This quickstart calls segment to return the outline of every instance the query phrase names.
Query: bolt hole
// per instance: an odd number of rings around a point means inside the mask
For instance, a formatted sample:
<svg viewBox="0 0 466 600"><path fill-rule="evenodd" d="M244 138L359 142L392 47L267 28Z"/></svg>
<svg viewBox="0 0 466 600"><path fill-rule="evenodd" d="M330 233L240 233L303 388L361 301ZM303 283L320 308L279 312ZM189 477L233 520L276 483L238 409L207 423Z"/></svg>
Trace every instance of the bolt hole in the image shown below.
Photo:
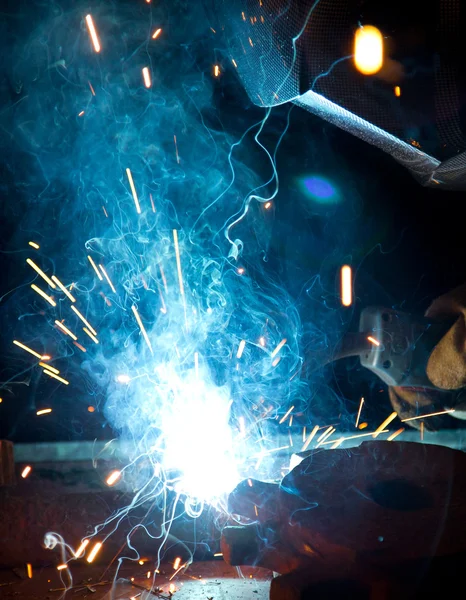
<svg viewBox="0 0 466 600"><path fill-rule="evenodd" d="M383 365L382 363L383 368L388 369L392 366L392 362L389 360L387 360L383 362Z"/></svg>

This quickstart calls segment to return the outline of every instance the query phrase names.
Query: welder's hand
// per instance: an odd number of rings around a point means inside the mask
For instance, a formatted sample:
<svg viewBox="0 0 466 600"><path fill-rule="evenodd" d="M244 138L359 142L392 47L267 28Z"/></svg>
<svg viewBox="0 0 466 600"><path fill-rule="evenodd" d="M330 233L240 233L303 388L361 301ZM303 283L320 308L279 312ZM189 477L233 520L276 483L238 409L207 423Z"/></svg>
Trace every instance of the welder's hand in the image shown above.
<svg viewBox="0 0 466 600"><path fill-rule="evenodd" d="M457 317L456 321L435 347L430 356L427 367L427 375L431 382L438 388L451 394L439 393L411 388L393 387L389 389L390 402L402 420L416 416L422 413L439 412L445 408L454 408L455 412L451 416L462 419L466 419L466 394L455 393L466 386L466 283L435 300L426 312L426 316L432 318L447 318ZM424 424L427 429L435 430L447 425L449 417L437 417L424 420ZM422 419L407 422L410 425L419 429Z"/></svg>

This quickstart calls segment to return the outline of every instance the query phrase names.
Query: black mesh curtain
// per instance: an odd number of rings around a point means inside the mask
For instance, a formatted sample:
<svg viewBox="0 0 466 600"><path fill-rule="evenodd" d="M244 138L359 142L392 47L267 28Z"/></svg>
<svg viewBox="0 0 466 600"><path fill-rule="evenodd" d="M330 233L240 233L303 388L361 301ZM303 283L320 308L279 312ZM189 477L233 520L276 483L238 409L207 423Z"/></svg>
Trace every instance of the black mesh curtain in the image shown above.
<svg viewBox="0 0 466 600"><path fill-rule="evenodd" d="M228 53L252 101L258 105L271 106L291 101L392 154L400 162L407 166L423 184L463 189L466 185L466 110L466 70L462 65L466 54L465 3L460 0L434 0L430 3L420 0L394 0L389 3L373 0L208 0L210 10L218 28L224 33ZM383 34L386 54L384 68L375 76L364 76L356 70L352 57L355 30L362 25L375 25ZM394 94L395 85L400 87L401 95Z"/></svg>

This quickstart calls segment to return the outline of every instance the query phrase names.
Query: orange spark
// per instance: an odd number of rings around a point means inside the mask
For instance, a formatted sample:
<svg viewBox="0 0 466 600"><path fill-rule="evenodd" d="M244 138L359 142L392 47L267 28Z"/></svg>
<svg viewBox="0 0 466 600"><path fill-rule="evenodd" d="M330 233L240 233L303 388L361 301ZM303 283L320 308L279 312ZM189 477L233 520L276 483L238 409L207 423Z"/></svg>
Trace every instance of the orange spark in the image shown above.
<svg viewBox="0 0 466 600"><path fill-rule="evenodd" d="M144 67L142 70L142 73L145 87L148 88L150 88L152 84L151 81L150 73L148 67Z"/></svg>
<svg viewBox="0 0 466 600"><path fill-rule="evenodd" d="M89 13L85 19L94 48L95 52L99 53L101 49L92 17Z"/></svg>
<svg viewBox="0 0 466 600"><path fill-rule="evenodd" d="M152 36L152 39L155 39L161 34L162 30L163 29L159 28L155 30Z"/></svg>
<svg viewBox="0 0 466 600"><path fill-rule="evenodd" d="M376 438L385 428L388 425L397 417L397 413L396 412L392 412L381 424L374 432L372 435L373 438Z"/></svg>
<svg viewBox="0 0 466 600"><path fill-rule="evenodd" d="M46 408L48 409L42 409L37 411L36 414L38 416L45 415L43 414L48 414L52 412L52 409L50 408Z"/></svg>
<svg viewBox="0 0 466 600"><path fill-rule="evenodd" d="M39 249L41 247L38 244L32 241L28 241L29 245L35 249Z"/></svg>
<svg viewBox="0 0 466 600"><path fill-rule="evenodd" d="M350 265L345 265L341 267L341 301L342 305L347 307L352 304L352 271Z"/></svg>
<svg viewBox="0 0 466 600"><path fill-rule="evenodd" d="M361 399L358 412L357 415L356 421L355 423L355 427L358 428L359 421L361 413L362 408L364 403L364 398L361 398Z"/></svg>
<svg viewBox="0 0 466 600"><path fill-rule="evenodd" d="M97 542L89 554L87 558L87 562L90 563L92 563L102 546L102 543L98 542Z"/></svg>
<svg viewBox="0 0 466 600"><path fill-rule="evenodd" d="M294 408L294 404L286 413L279 422L279 424L281 424L286 421L286 420Z"/></svg>
<svg viewBox="0 0 466 600"><path fill-rule="evenodd" d="M392 441L406 429L403 428L401 428L399 429L393 433L388 437L387 436L387 441Z"/></svg>
<svg viewBox="0 0 466 600"><path fill-rule="evenodd" d="M52 275L52 279L58 286L71 302L76 302L76 300L72 295L62 283L55 275Z"/></svg>
<svg viewBox="0 0 466 600"><path fill-rule="evenodd" d="M129 182L133 197L134 202L136 207L137 214L141 214L141 211L139 202L134 183L131 171L129 168L126 168L126 172Z"/></svg>
<svg viewBox="0 0 466 600"><path fill-rule="evenodd" d="M378 347L380 346L380 342L373 337L368 335L367 340L370 342L374 345Z"/></svg>
<svg viewBox="0 0 466 600"><path fill-rule="evenodd" d="M402 419L402 422L407 422L420 419L429 418L429 417L441 415L455 412L455 409L449 409L441 411L440 411L423 415L421 415L404 419Z"/></svg>
<svg viewBox="0 0 466 600"><path fill-rule="evenodd" d="M121 471L117 470L115 470L108 476L106 480L106 484L109 486L113 486L118 480L121 476Z"/></svg>
<svg viewBox="0 0 466 600"><path fill-rule="evenodd" d="M32 471L32 467L28 465L28 466L25 467L21 473L21 477L25 479L25 478L29 477L28 476L31 472Z"/></svg>

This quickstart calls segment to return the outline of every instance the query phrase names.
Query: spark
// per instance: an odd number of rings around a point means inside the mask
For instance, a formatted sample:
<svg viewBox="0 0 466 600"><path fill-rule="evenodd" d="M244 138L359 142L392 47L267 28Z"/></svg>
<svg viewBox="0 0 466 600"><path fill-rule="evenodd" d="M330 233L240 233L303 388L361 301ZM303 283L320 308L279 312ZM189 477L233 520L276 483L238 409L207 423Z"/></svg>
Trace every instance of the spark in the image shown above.
<svg viewBox="0 0 466 600"><path fill-rule="evenodd" d="M293 415L291 415L289 425L289 427L291 427L293 422Z"/></svg>
<svg viewBox="0 0 466 600"><path fill-rule="evenodd" d="M162 30L163 29L160 28L156 29L152 35L152 39L155 39L161 34Z"/></svg>
<svg viewBox="0 0 466 600"><path fill-rule="evenodd" d="M358 428L359 429L361 430L367 428L368 424L367 422L364 422L360 424Z"/></svg>
<svg viewBox="0 0 466 600"><path fill-rule="evenodd" d="M259 344L263 347L265 347L266 341L265 343L265 339L262 335L259 339Z"/></svg>
<svg viewBox="0 0 466 600"><path fill-rule="evenodd" d="M110 279L108 274L103 265L99 264L99 268L100 268L104 276L112 290L116 295L116 290L111 280Z"/></svg>
<svg viewBox="0 0 466 600"><path fill-rule="evenodd" d="M77 347L83 352L84 352L85 354L86 350L82 345L77 342L73 341L73 344Z"/></svg>
<svg viewBox="0 0 466 600"><path fill-rule="evenodd" d="M176 590L176 588L174 584L172 582L169 587L169 592L173 594Z"/></svg>
<svg viewBox="0 0 466 600"><path fill-rule="evenodd" d="M87 558L87 562L90 563L92 563L95 558L97 554L100 550L102 546L102 543L98 542L97 542L92 549Z"/></svg>
<svg viewBox="0 0 466 600"><path fill-rule="evenodd" d="M173 229L173 234L175 249L177 267L180 293L184 298L184 288L182 274L180 254L179 248L178 237L178 233L176 229Z"/></svg>
<svg viewBox="0 0 466 600"><path fill-rule="evenodd" d="M149 339L146 331L139 315L137 309L135 305L132 305L132 310L140 329L143 336L150 350L151 354L153 354L153 350Z"/></svg>
<svg viewBox="0 0 466 600"><path fill-rule="evenodd" d="M167 282L164 271L161 265L159 265L159 268L162 279L166 293L168 293L168 289Z"/></svg>
<svg viewBox="0 0 466 600"><path fill-rule="evenodd" d="M94 261L91 256L88 255L88 259L93 268L96 273L99 280L102 281L103 281L102 275L100 273Z"/></svg>
<svg viewBox="0 0 466 600"><path fill-rule="evenodd" d="M341 438L332 443L331 449L335 449L341 445L344 440L344 439L342 436Z"/></svg>
<svg viewBox="0 0 466 600"><path fill-rule="evenodd" d="M27 570L27 575L29 579L32 579L33 576L32 565L29 563L26 564Z"/></svg>
<svg viewBox="0 0 466 600"><path fill-rule="evenodd" d="M139 202L134 183L131 171L129 168L126 168L126 173L128 178L132 193L134 202L135 204L137 214L141 214L141 210Z"/></svg>
<svg viewBox="0 0 466 600"><path fill-rule="evenodd" d="M33 284L32 283L31 288L48 302L51 306L55 307L56 305L55 301L42 290L37 286Z"/></svg>
<svg viewBox="0 0 466 600"><path fill-rule="evenodd" d="M216 34L216 30L215 30L211 27L210 26L211 31L215 34Z"/></svg>
<svg viewBox="0 0 466 600"><path fill-rule="evenodd" d="M32 471L32 467L28 465L28 466L25 467L21 473L21 477L24 479L28 477L28 476L31 472Z"/></svg>
<svg viewBox="0 0 466 600"><path fill-rule="evenodd" d="M59 570L60 571L68 568L68 565L66 564L62 564L57 566L57 570Z"/></svg>
<svg viewBox="0 0 466 600"><path fill-rule="evenodd" d="M221 553L216 553L212 556L217 557L223 557L223 553L219 552Z"/></svg>
<svg viewBox="0 0 466 600"><path fill-rule="evenodd" d="M254 505L255 514L258 518L258 510L256 505Z"/></svg>
<svg viewBox="0 0 466 600"><path fill-rule="evenodd" d="M401 90L400 86L395 86L394 91L396 97L400 97L401 95Z"/></svg>
<svg viewBox="0 0 466 600"><path fill-rule="evenodd" d="M91 413L95 412L95 407L90 405L91 406L88 406L87 410L89 410L87 411Z"/></svg>
<svg viewBox="0 0 466 600"><path fill-rule="evenodd" d="M46 363L42 362L39 362L39 366L41 366L52 372L56 374L59 374L60 372L59 370Z"/></svg>
<svg viewBox="0 0 466 600"><path fill-rule="evenodd" d="M243 21L246 21L246 17L244 12L243 10L242 15Z"/></svg>
<svg viewBox="0 0 466 600"><path fill-rule="evenodd" d="M77 336L70 331L64 324L57 320L55 320L55 324L66 334L70 336L72 339L76 341L77 340Z"/></svg>
<svg viewBox="0 0 466 600"><path fill-rule="evenodd" d="M440 415L447 414L455 412L455 409L447 409L445 410L418 416L402 419L402 422L407 422L415 420L427 418Z"/></svg>
<svg viewBox="0 0 466 600"><path fill-rule="evenodd" d="M277 366L281 359L280 357L276 357L272 363L272 366L275 367Z"/></svg>
<svg viewBox="0 0 466 600"><path fill-rule="evenodd" d="M243 275L245 271L246 270L242 267L240 267L237 269L237 273L240 275Z"/></svg>
<svg viewBox="0 0 466 600"><path fill-rule="evenodd" d="M240 416L239 418L238 416L238 423L241 437L245 437L246 433L245 419L244 416Z"/></svg>
<svg viewBox="0 0 466 600"><path fill-rule="evenodd" d="M39 249L40 248L39 244L36 243L32 241L28 241L29 245L35 249Z"/></svg>
<svg viewBox="0 0 466 600"><path fill-rule="evenodd" d="M355 427L358 428L359 422L360 417L362 408L364 403L364 398L362 397L360 401L359 409L357 415L356 421L355 423Z"/></svg>
<svg viewBox="0 0 466 600"><path fill-rule="evenodd" d="M303 452L307 449L310 443L315 436L318 430L319 430L319 426L317 425L316 425L311 432L309 436L305 442L301 450Z"/></svg>
<svg viewBox="0 0 466 600"><path fill-rule="evenodd" d="M420 425L420 438L422 442L424 439L424 422L422 421Z"/></svg>
<svg viewBox="0 0 466 600"><path fill-rule="evenodd" d="M105 217L108 218L108 214L106 210L104 205L102 205L102 207Z"/></svg>
<svg viewBox="0 0 466 600"><path fill-rule="evenodd" d="M237 68L237 64L235 60L233 58L232 60L232 64L233 64L235 68Z"/></svg>
<svg viewBox="0 0 466 600"><path fill-rule="evenodd" d="M272 205L272 203L271 202L266 202L264 205L264 207L267 211Z"/></svg>
<svg viewBox="0 0 466 600"><path fill-rule="evenodd" d="M93 96L97 95L95 93L95 91L91 83L90 82L89 80L88 83L88 84L90 88L92 94Z"/></svg>
<svg viewBox="0 0 466 600"><path fill-rule="evenodd" d="M405 431L405 428L400 428L389 436L388 438L387 436L387 441L392 441L397 437L403 432Z"/></svg>
<svg viewBox="0 0 466 600"><path fill-rule="evenodd" d="M79 114L78 112L78 117L82 117L85 113L85 112L83 109Z"/></svg>
<svg viewBox="0 0 466 600"><path fill-rule="evenodd" d="M372 435L373 438L376 438L385 428L388 425L397 417L397 413L396 412L392 412L381 424L374 432Z"/></svg>
<svg viewBox="0 0 466 600"><path fill-rule="evenodd" d="M121 383L126 384L130 382L130 376L125 374L121 374L117 376L117 382Z"/></svg>
<svg viewBox="0 0 466 600"><path fill-rule="evenodd" d="M49 376L49 377L53 378L66 385L69 385L69 381L66 380L58 375L47 369L43 369L43 372Z"/></svg>
<svg viewBox="0 0 466 600"><path fill-rule="evenodd" d="M219 65L215 65L214 68L214 76L217 77L220 75L220 70Z"/></svg>
<svg viewBox="0 0 466 600"><path fill-rule="evenodd" d="M286 421L286 420L294 408L294 405L290 407L290 408L282 418L279 422L279 424L281 424Z"/></svg>
<svg viewBox="0 0 466 600"><path fill-rule="evenodd" d="M89 13L85 19L94 48L95 52L99 53L101 49L92 17Z"/></svg>
<svg viewBox="0 0 466 600"><path fill-rule="evenodd" d="M42 409L37 411L36 414L38 416L45 415L43 414L48 414L52 412L52 409L50 408L46 408L48 409Z"/></svg>
<svg viewBox="0 0 466 600"><path fill-rule="evenodd" d="M151 81L150 73L148 67L144 67L142 70L142 73L145 87L148 88L150 88L152 84Z"/></svg>
<svg viewBox="0 0 466 600"><path fill-rule="evenodd" d="M71 308L91 332L96 336L97 336L97 332L95 330L89 323L82 314L75 306L71 306Z"/></svg>
<svg viewBox="0 0 466 600"><path fill-rule="evenodd" d="M355 33L354 44L354 60L356 68L364 75L372 75L378 72L382 68L384 56L383 36L378 28L371 26L366 26L357 28Z"/></svg>
<svg viewBox="0 0 466 600"><path fill-rule="evenodd" d="M76 552L74 552L75 557L78 558L82 557L86 548L89 543L89 539L85 539L81 544Z"/></svg>
<svg viewBox="0 0 466 600"><path fill-rule="evenodd" d="M343 441L351 440L371 436L375 433L373 432L368 432L363 434L359 434L352 436L345 437ZM334 443L333 439L332 441L327 441L322 444L323 445L333 444ZM379 433L388 433L389 431L388 429L384 429Z"/></svg>
<svg viewBox="0 0 466 600"><path fill-rule="evenodd" d="M254 45L251 38L249 37L248 39L251 46L252 48Z"/></svg>
<svg viewBox="0 0 466 600"><path fill-rule="evenodd" d="M16 340L13 340L13 344L14 344L19 347L41 360L46 360L43 355L40 354L30 348L24 344Z"/></svg>
<svg viewBox="0 0 466 600"><path fill-rule="evenodd" d="M245 340L241 340L239 344L236 356L239 360L240 359L243 353L246 343L246 341Z"/></svg>
<svg viewBox="0 0 466 600"><path fill-rule="evenodd" d="M148 580L151 576L151 571L148 571L146 575L146 577Z"/></svg>
<svg viewBox="0 0 466 600"><path fill-rule="evenodd" d="M370 342L374 345L378 347L380 346L380 342L378 340L371 336L368 336L367 339Z"/></svg>
<svg viewBox="0 0 466 600"><path fill-rule="evenodd" d="M343 306L347 307L352 304L352 268L348 265L343 265L341 268L340 278L341 276L341 302Z"/></svg>
<svg viewBox="0 0 466 600"><path fill-rule="evenodd" d="M83 327L83 331L90 337L95 344L99 344L99 341L96 336L93 335L91 331L90 331L85 327Z"/></svg>
<svg viewBox="0 0 466 600"><path fill-rule="evenodd" d="M336 430L334 427L331 427L325 432L323 438L321 435L320 441L318 441L317 447L318 447L324 443L328 438L330 438Z"/></svg>
<svg viewBox="0 0 466 600"><path fill-rule="evenodd" d="M52 275L52 279L72 303L76 302L76 300L74 297L67 289L58 278L54 275Z"/></svg>
<svg viewBox="0 0 466 600"><path fill-rule="evenodd" d="M179 557L177 557L174 562L173 565L173 569L176 570L179 568L181 562L181 558Z"/></svg>
<svg viewBox="0 0 466 600"><path fill-rule="evenodd" d="M286 344L287 340L286 338L283 338L279 344L277 346L272 352L271 354L271 358L274 358L285 344Z"/></svg>
<svg viewBox="0 0 466 600"><path fill-rule="evenodd" d="M52 280L40 269L36 263L29 258L27 258L26 261L47 283L49 286L55 289L56 287Z"/></svg>
<svg viewBox="0 0 466 600"><path fill-rule="evenodd" d="M178 151L177 140L176 135L174 135L174 142L176 151L176 155L177 163L180 164L180 159Z"/></svg>
<svg viewBox="0 0 466 600"><path fill-rule="evenodd" d="M306 438L306 426L304 426L303 429L302 437L302 441L305 442Z"/></svg>
<svg viewBox="0 0 466 600"><path fill-rule="evenodd" d="M108 476L106 480L106 484L109 486L113 486L118 480L121 476L121 471L117 470L115 470Z"/></svg>
<svg viewBox="0 0 466 600"><path fill-rule="evenodd" d="M152 196L152 194L149 194L150 198L151 205L153 213L157 212L156 211L154 203Z"/></svg>

